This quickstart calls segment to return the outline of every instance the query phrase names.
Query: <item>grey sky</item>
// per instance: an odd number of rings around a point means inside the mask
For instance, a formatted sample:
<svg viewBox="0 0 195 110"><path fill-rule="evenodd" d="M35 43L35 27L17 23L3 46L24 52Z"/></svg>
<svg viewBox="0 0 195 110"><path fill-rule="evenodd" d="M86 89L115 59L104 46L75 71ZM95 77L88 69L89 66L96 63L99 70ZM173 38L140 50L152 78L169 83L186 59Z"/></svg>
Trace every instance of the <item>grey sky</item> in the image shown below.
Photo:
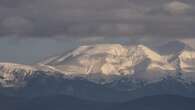
<svg viewBox="0 0 195 110"><path fill-rule="evenodd" d="M191 37L195 34L193 30L195 28L195 24L194 20L195 16L195 4L194 0L13 0L0 0L0 36L6 36L11 34L21 36L41 37L46 36L65 35L75 36L98 35L110 36L115 35L148 35L152 36L175 37Z"/></svg>
<svg viewBox="0 0 195 110"><path fill-rule="evenodd" d="M195 33L195 0L0 0L0 51L2 52L0 56L0 61L13 61L25 63L31 63L46 56L58 53L61 51L68 50L81 44L90 43L118 42L121 43L139 43L148 42L148 44L153 43L160 39L166 39L170 40L179 39L194 39Z"/></svg>

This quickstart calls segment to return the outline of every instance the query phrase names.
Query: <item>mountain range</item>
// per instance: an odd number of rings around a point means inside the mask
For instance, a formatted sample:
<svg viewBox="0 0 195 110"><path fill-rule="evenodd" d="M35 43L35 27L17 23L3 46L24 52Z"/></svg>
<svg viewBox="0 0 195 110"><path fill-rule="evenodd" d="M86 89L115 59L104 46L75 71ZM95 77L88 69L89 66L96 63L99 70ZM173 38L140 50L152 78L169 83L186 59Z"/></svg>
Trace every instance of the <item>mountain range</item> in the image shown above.
<svg viewBox="0 0 195 110"><path fill-rule="evenodd" d="M110 102L121 102L128 101L147 96L160 95L167 94L191 97L195 97L195 50L186 44L176 41L152 49L143 45L132 45L110 44L98 44L81 46L71 51L64 54L52 57L33 65L28 65L9 63L0 63L0 94L8 96L13 96L29 98L34 98L42 96L65 95L71 96L87 100Z"/></svg>

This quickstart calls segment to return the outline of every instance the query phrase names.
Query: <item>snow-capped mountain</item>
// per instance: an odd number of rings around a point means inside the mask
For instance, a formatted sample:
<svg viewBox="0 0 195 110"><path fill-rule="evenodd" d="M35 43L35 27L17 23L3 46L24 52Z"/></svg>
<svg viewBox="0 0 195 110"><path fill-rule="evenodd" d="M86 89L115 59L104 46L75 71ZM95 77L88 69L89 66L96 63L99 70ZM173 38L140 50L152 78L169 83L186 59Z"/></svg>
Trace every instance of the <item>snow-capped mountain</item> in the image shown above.
<svg viewBox="0 0 195 110"><path fill-rule="evenodd" d="M0 77L1 77L0 81L2 86L10 87L13 86L22 85L20 84L24 83L25 78L26 78L32 75L33 71L35 71L35 68L34 68L30 66L18 64L8 63L0 63Z"/></svg>
<svg viewBox="0 0 195 110"><path fill-rule="evenodd" d="M194 80L195 80L194 74L195 72L195 68L194 70L195 64L195 49L191 47L184 43L177 41L171 41L173 42L168 42L168 43L160 47L158 51L163 55L160 56L163 56L167 61L168 62L174 66L176 70L177 74L178 72L183 73L183 76L189 79Z"/></svg>
<svg viewBox="0 0 195 110"><path fill-rule="evenodd" d="M4 63L0 63L0 71L1 79L8 81L13 79L14 81L18 78L25 79L25 77L30 76L34 73L38 71L42 71L46 73L54 74L55 73L59 73L65 76L77 76L86 78L91 81L100 82L96 80L104 79L108 79L107 83L113 81L117 77L126 76L132 78L153 82L161 80L165 77L170 76L175 76L182 73L182 76L191 80L195 80L194 70L195 64L195 51L185 44L176 42L171 42L176 44L170 45L182 45L182 49L178 47L180 49L175 49L179 52L172 54L166 55L162 55L147 47L142 45L133 45L127 46L129 45L113 44L99 44L93 45L81 46L74 50L66 54L61 55L52 57L38 64L31 66L18 64ZM170 43L169 43L161 47L162 50L166 50Z"/></svg>
<svg viewBox="0 0 195 110"><path fill-rule="evenodd" d="M74 50L68 53L53 57L34 65L27 65L8 63L0 63L0 85L1 93L19 94L23 96L31 96L29 97L56 94L66 94L88 99L109 101L113 100L127 100L147 95L160 94L176 94L188 96L195 96L195 51L187 46L174 53L166 54L161 54L143 45L133 45L109 44L98 44L94 45L81 46ZM14 90L9 88L19 88Z"/></svg>
<svg viewBox="0 0 195 110"><path fill-rule="evenodd" d="M29 82L27 81L37 75L42 74L44 74L50 76L56 76L60 74L58 71L53 68L49 66L43 65L35 65L33 66L20 64L10 63L0 63L0 85L4 87L20 87L25 86L25 84Z"/></svg>
<svg viewBox="0 0 195 110"><path fill-rule="evenodd" d="M99 45L94 45L82 46L65 55L57 56L47 60L43 62L40 62L43 64L52 66L62 71L67 74L82 74L86 75L91 74L114 75L133 75L136 73L148 73L148 74L152 73L155 78L155 74L164 74L169 73L166 71L173 71L176 69L162 58L162 56L150 49L142 45L130 46L125 46L118 44L97 44Z"/></svg>

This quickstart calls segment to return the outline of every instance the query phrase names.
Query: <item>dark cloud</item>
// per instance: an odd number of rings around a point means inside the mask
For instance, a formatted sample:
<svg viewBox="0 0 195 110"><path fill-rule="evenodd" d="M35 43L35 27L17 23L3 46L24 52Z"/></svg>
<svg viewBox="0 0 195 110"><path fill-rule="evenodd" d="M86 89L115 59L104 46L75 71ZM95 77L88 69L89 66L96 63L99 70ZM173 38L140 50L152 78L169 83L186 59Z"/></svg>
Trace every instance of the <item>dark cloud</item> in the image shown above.
<svg viewBox="0 0 195 110"><path fill-rule="evenodd" d="M33 23L28 19L26 19L22 17L18 16L13 16L15 17L9 17L3 20L2 21L2 27L4 30L3 32L6 34L7 33L19 35L24 34L28 34L32 32L33 30Z"/></svg>
<svg viewBox="0 0 195 110"><path fill-rule="evenodd" d="M127 0L70 0L6 0L0 0L0 36L8 36L13 35L22 36L41 37L45 36L50 37L61 35L68 36L137 36L168 37L194 37L195 33L193 30L195 27L194 18L195 20L195 7L194 9L195 1L193 0L178 0L176 1L170 0Z"/></svg>
<svg viewBox="0 0 195 110"><path fill-rule="evenodd" d="M0 62L5 61L30 64L57 53L68 51L80 45L99 43L114 43L135 44L140 43L149 46L155 46L165 42L177 39L181 39L190 44L194 47L195 42L194 38L195 34L195 0L0 0L0 52L1 50L0 58Z"/></svg>

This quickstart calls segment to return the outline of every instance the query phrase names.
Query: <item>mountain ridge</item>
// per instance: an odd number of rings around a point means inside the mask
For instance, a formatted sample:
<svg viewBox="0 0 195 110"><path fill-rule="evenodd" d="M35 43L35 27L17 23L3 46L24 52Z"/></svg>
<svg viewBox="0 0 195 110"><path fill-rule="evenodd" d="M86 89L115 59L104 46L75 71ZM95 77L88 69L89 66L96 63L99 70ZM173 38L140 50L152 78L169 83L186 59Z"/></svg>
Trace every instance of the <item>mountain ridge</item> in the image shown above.
<svg viewBox="0 0 195 110"><path fill-rule="evenodd" d="M163 56L151 49L142 45L137 45L129 46L118 44L98 44L96 45L81 46L71 52L64 55L59 56L55 56L48 60L39 63L34 65L26 65L10 63L0 63L0 73L1 79L6 79L14 78L13 72L18 72L23 71L24 75L31 75L33 71L43 71L51 73L60 73L66 76L80 76L78 77L87 76L116 76L125 75L129 77L135 77L139 79L148 80L157 80L167 76L174 76L178 73L182 73L185 77L189 77L188 75L192 76L192 81L195 76L193 74L195 71L194 67L195 65L195 51L184 50L178 54L172 55L171 57Z"/></svg>
<svg viewBox="0 0 195 110"><path fill-rule="evenodd" d="M162 94L177 94L185 96L195 97L195 80L195 73L193 69L194 65L194 59L195 53L191 50L185 50L178 54L172 54L172 60L166 60L171 57L161 55L149 48L142 45L127 46L116 44L103 44L99 45L94 45L82 46L66 54L55 56L45 62L32 65L27 65L8 63L0 63L0 89L2 93L28 97L34 97L46 95L62 94L66 94L86 99L95 100L114 101L129 100L149 95ZM67 68L67 65L76 67ZM192 68L185 68L190 67Z"/></svg>

